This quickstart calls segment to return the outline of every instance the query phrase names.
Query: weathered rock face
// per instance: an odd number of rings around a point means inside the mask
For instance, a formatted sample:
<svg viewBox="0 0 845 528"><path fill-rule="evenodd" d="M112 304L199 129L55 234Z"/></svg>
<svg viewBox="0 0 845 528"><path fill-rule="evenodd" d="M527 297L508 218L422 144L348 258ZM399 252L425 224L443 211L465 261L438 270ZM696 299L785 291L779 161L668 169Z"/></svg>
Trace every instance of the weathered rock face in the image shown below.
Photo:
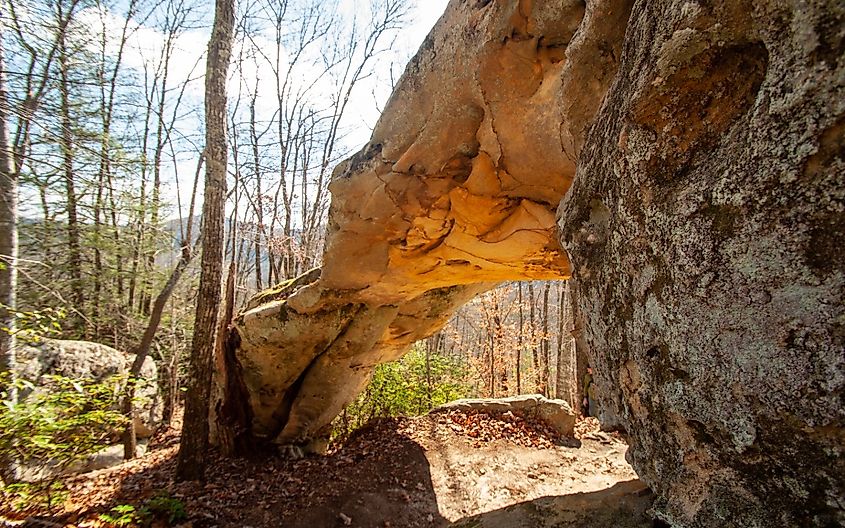
<svg viewBox="0 0 845 528"><path fill-rule="evenodd" d="M659 514L676 527L826 525L845 522L844 390L845 382L845 162L843 158L845 6L834 0L797 5L779 1L609 0L590 1L453 0L399 83L368 146L335 170L325 268L258 295L236 319L226 349L221 441L228 446L259 442L307 447L367 381L375 364L400 357L412 343L441 327L458 306L501 280L569 278L571 265L578 283L579 343L590 346L603 418L627 429L632 438L631 461L642 478L660 494Z"/></svg>
<svg viewBox="0 0 845 528"><path fill-rule="evenodd" d="M629 457L638 474L660 494L662 516L677 526L832 526L845 524L845 440L843 394L845 383L845 164L843 153L845 7L840 1L791 4L780 2L660 2L638 2L629 21L619 73L587 138L574 183L560 210L561 236L572 261L602 404L621 419L633 440Z"/></svg>
<svg viewBox="0 0 845 528"><path fill-rule="evenodd" d="M41 338L40 343L18 347L16 369L17 376L34 384L37 390L42 383L43 377L49 375L57 375L78 380L85 379L98 382L106 380L111 377L127 373L134 356L102 344L85 341L61 340ZM146 438L152 435L157 425L161 422L162 402L158 396L157 367L151 358L147 358L139 375L144 381L135 392L140 404L135 407L135 418L136 434L141 438Z"/></svg>
<svg viewBox="0 0 845 528"><path fill-rule="evenodd" d="M569 276L568 261L555 234L555 211L575 173L575 152L611 78L613 60L594 57L619 55L621 42L609 47L597 37L581 38L567 60L567 49L582 23L601 33L623 32L627 3L604 3L585 11L584 2L457 2L452 2L399 83L367 147L336 168L331 186L333 197L324 269L257 296L237 319L230 347L228 389L248 398L249 406L231 405L223 410L235 441L254 439L307 446L367 382L376 364L398 358L416 341L438 330L459 306L503 279L562 279Z"/></svg>

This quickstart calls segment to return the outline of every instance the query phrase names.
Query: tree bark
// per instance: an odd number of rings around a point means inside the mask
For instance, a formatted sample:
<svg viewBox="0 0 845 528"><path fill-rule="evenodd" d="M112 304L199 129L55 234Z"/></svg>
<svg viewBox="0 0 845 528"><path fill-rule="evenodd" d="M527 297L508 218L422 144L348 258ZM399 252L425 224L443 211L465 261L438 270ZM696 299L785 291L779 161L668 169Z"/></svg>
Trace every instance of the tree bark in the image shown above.
<svg viewBox="0 0 845 528"><path fill-rule="evenodd" d="M522 282L518 282L518 310L519 326L517 334L517 345L515 354L516 368L516 375L517 395L522 394L521 377L521 361L523 345L524 314L523 311L523 291Z"/></svg>
<svg viewBox="0 0 845 528"><path fill-rule="evenodd" d="M203 247L200 282L193 339L184 422L177 464L177 478L183 480L195 480L204 478L209 440L209 402L212 373L212 358L221 292L226 185L227 143L226 81L232 46L234 22L234 0L216 0L214 25L209 43L205 82L206 142L206 175L203 211L202 238Z"/></svg>
<svg viewBox="0 0 845 528"><path fill-rule="evenodd" d="M549 324L549 302L550 282L546 282L544 286L543 295L543 314L541 343L542 359L542 382L541 393L548 397L550 393L549 387L550 377L550 347Z"/></svg>
<svg viewBox="0 0 845 528"><path fill-rule="evenodd" d="M0 374L12 373L15 362L15 320L17 271L18 235L17 224L18 180L12 153L10 148L9 111L9 100L7 90L3 22L0 18L0 265L0 320ZM12 383L9 387L9 399L16 400Z"/></svg>
<svg viewBox="0 0 845 528"><path fill-rule="evenodd" d="M60 82L60 117L61 129L60 140L63 157L63 169L67 202L66 206L68 239L68 264L71 277L71 288L73 293L74 311L79 315L84 314L84 297L82 279L82 266L81 247L77 207L77 196L75 186L73 141L73 130L70 112L69 59L66 38L66 28L61 28L58 37L58 51ZM62 2L57 2L59 20L63 20ZM79 324L84 324L84 318L78 317Z"/></svg>

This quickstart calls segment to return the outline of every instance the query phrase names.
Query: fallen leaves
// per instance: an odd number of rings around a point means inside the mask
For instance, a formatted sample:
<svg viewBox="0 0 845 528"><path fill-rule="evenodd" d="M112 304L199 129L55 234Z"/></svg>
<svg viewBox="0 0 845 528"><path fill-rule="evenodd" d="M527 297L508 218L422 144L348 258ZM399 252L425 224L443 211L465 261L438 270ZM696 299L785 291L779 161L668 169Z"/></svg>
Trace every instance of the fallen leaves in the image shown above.
<svg viewBox="0 0 845 528"><path fill-rule="evenodd" d="M600 425L598 419L594 417L587 417L575 423L574 434L576 438L580 439L590 433L600 431Z"/></svg>
<svg viewBox="0 0 845 528"><path fill-rule="evenodd" d="M333 448L327 456L290 460L267 453L248 459L214 458L205 483L176 483L173 476L179 438L175 430L156 439L145 456L111 468L76 477L69 481L70 497L58 519L66 526L96 528L109 526L99 516L122 504L138 506L158 494L164 494L183 503L190 517L184 527L245 526L256 528L268 526L379 526L426 527L441 522L425 452L433 441L448 444L462 441L468 450L495 443L505 449L510 445L534 449L550 449L575 440L561 437L546 424L532 415L522 416L511 411L491 413L453 410L421 417L379 420L354 433L343 446ZM605 442L596 419L589 418L575 424L576 436L597 440L582 451ZM538 467L526 472L525 482L543 483L548 469ZM569 468L577 454L556 450L559 463ZM596 474L618 469L608 461L592 469ZM479 476L484 475L487 468L478 468Z"/></svg>
<svg viewBox="0 0 845 528"><path fill-rule="evenodd" d="M560 444L563 439L555 430L542 421L527 416L523 416L510 411L505 412L487 413L473 410L469 411L454 410L437 413L430 417L438 423L445 426L455 433L472 439L479 445L497 440L504 440L520 446L541 449L548 449Z"/></svg>

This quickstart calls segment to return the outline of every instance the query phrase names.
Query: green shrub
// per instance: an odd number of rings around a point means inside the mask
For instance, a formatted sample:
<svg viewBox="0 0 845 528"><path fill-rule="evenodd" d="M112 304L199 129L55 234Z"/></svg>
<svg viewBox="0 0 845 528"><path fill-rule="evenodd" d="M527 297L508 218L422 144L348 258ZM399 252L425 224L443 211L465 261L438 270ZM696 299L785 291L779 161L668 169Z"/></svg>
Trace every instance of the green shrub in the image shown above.
<svg viewBox="0 0 845 528"><path fill-rule="evenodd" d="M166 494L161 494L151 498L143 503L139 508L129 504L123 504L113 507L110 512L99 515L100 520L116 527L131 526L148 527L159 521L172 525L187 520L187 513L183 504L180 500L170 497Z"/></svg>
<svg viewBox="0 0 845 528"><path fill-rule="evenodd" d="M15 320L15 330L0 326L0 331L15 336L19 341L31 344L37 344L41 342L43 336L58 336L61 332L61 322L67 315L65 308L47 308L39 310L22 311L11 309L5 304L0 303L0 307L14 314Z"/></svg>
<svg viewBox="0 0 845 528"><path fill-rule="evenodd" d="M22 484L8 481L2 490L2 502L16 509L44 506L49 510L59 501L57 495L62 486L59 475L72 464L82 460L99 450L112 439L115 433L127 425L125 417L117 411L115 406L121 379L116 377L100 383L84 380L75 380L59 376L47 376L48 383L36 389L32 384L23 380L16 380L13 385L22 392L30 392L27 397L15 402L9 398L10 381L7 374L0 376L0 400L0 462L7 466L18 465L33 471L47 470L43 480ZM13 473L7 469L6 474Z"/></svg>
<svg viewBox="0 0 845 528"><path fill-rule="evenodd" d="M100 520L113 526L119 527L130 526L134 524L138 524L139 515L134 506L127 504L122 504L112 508L109 513L100 514L99 516Z"/></svg>
<svg viewBox="0 0 845 528"><path fill-rule="evenodd" d="M183 503L179 500L165 495L160 495L150 499L144 507L151 513L153 517L164 520L171 524L183 521L188 517Z"/></svg>
<svg viewBox="0 0 845 528"><path fill-rule="evenodd" d="M368 386L356 400L351 403L334 423L333 436L342 439L374 418L400 416L412 416L424 414L435 407L454 400L471 396L472 390L467 366L456 358L438 354L431 354L426 358L426 352L419 347L415 347L412 351L398 361L378 365Z"/></svg>

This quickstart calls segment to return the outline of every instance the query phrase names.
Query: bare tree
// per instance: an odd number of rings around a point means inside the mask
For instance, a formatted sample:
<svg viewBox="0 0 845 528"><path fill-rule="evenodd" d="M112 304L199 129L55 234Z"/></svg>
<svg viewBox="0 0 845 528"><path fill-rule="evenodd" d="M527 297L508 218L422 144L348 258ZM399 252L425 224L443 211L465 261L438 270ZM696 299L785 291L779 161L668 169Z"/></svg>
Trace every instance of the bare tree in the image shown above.
<svg viewBox="0 0 845 528"><path fill-rule="evenodd" d="M18 252L17 196L21 169L27 161L31 146L33 119L48 88L50 72L64 34L74 14L78 0L71 0L56 22L55 30L46 47L40 48L28 42L14 2L5 2L4 10L8 15L9 27L0 19L0 265L0 328L7 328L0 332L0 372L11 370L15 362L14 347ZM9 94L6 76L7 68L5 52L7 37L11 32L20 48L25 51L27 57L20 57L24 64L22 97L13 101ZM10 139L14 122L14 137Z"/></svg>
<svg viewBox="0 0 845 528"><path fill-rule="evenodd" d="M187 222L187 228L181 239L181 256L176 266L172 271L168 280L156 297L151 310L148 323L141 340L135 351L135 357L128 373L129 378L126 384L121 404L121 411L129 419L128 424L123 436L124 450L124 459L130 459L135 457L137 448L133 403L135 392L135 380L140 374L159 326L166 305L183 274L190 264L194 254L192 243L193 235L194 207L197 189L197 183L202 166L203 157L201 153L197 165Z"/></svg>
<svg viewBox="0 0 845 528"><path fill-rule="evenodd" d="M112 163L113 152L112 143L112 130L114 122L114 112L117 93L117 84L130 32L130 25L138 10L139 0L129 0L118 41L118 49L110 69L107 68L109 52L108 47L109 24L106 17L107 7L98 2L101 25L100 30L100 63L97 69L97 74L100 91L100 109L101 129L98 176L96 196L93 214L95 240L99 242L101 238L102 222L101 215L104 211L107 192L110 205L111 227L114 244L116 266L117 270L115 280L118 298L123 296L123 255L115 200L114 177ZM94 279L92 315L95 325L99 325L99 317L102 285L105 272L101 247L99 243L94 244Z"/></svg>
<svg viewBox="0 0 845 528"><path fill-rule="evenodd" d="M226 186L228 148L227 141L226 83L234 35L234 0L216 0L214 22L208 48L205 85L206 139L206 174L203 210L201 275L192 348L184 422L177 464L177 478L184 480L202 479L205 471L209 438L209 405L212 368L212 359L221 293Z"/></svg>
<svg viewBox="0 0 845 528"><path fill-rule="evenodd" d="M15 315L16 303L18 240L17 220L18 184L10 142L9 129L9 98L7 93L5 51L4 44L6 28L0 18L0 374L12 373L15 362L15 337L16 319ZM8 386L10 400L15 401L14 384ZM0 391L7 388L0 386Z"/></svg>
<svg viewBox="0 0 845 528"><path fill-rule="evenodd" d="M68 48L67 30L69 25L61 25L62 21L71 17L72 13L64 13L73 10L75 2L66 7L63 1L58 1L56 5L58 54L60 105L60 125L61 131L59 135L62 154L63 174L66 193L66 205L68 248L68 265L71 278L71 285L76 313L82 312L85 304L85 296L83 291L82 272L81 240L77 206L78 202L74 169L75 158L73 132L70 109L70 56L72 52Z"/></svg>

